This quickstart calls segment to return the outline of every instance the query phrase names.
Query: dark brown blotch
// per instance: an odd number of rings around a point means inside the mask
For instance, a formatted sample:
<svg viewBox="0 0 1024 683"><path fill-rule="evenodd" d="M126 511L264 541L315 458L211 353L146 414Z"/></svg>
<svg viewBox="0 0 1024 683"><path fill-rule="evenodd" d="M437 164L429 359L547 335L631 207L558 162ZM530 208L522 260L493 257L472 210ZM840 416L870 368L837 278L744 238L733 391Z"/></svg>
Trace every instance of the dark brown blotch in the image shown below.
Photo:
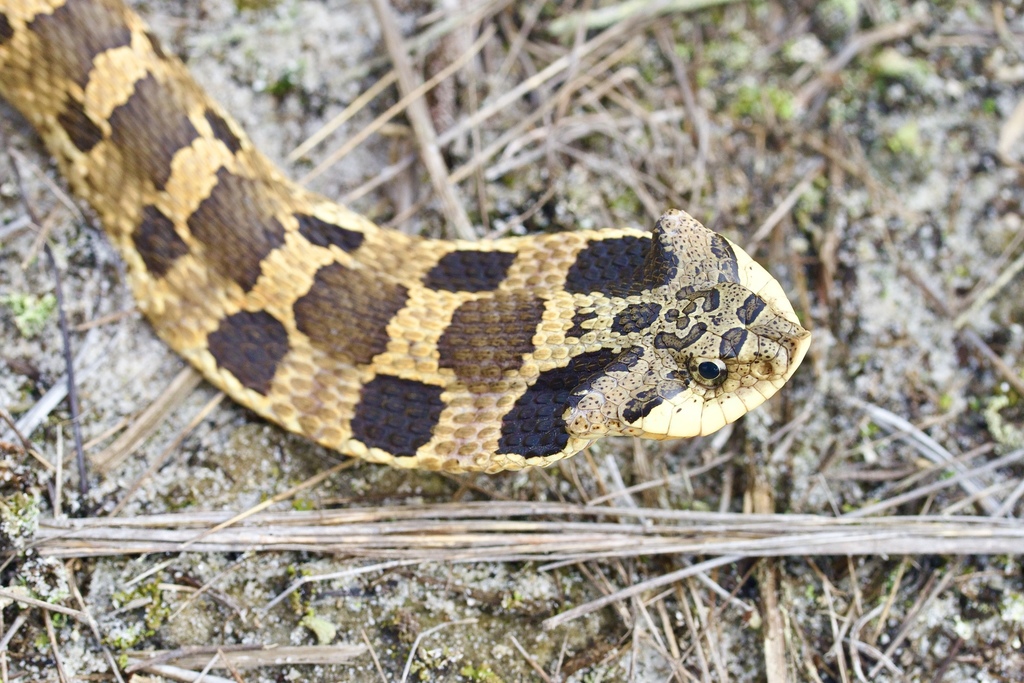
<svg viewBox="0 0 1024 683"><path fill-rule="evenodd" d="M351 252L357 249L364 242L364 237L362 233L344 228L310 215L296 213L295 216L298 222L300 234L312 244L321 247L336 246L346 252Z"/></svg>
<svg viewBox="0 0 1024 683"><path fill-rule="evenodd" d="M721 299L720 292L716 289L709 289L705 294L702 304L702 310L705 312L713 312L719 308Z"/></svg>
<svg viewBox="0 0 1024 683"><path fill-rule="evenodd" d="M41 52L58 57L47 65L65 78L71 80L83 88L87 85L95 57L103 52L130 44L131 34L125 23L123 6L116 0L85 0L78 2L68 2L48 14L39 13L27 27L42 41Z"/></svg>
<svg viewBox="0 0 1024 683"><path fill-rule="evenodd" d="M172 220L151 204L143 209L141 219L132 234L133 241L149 272L159 278L164 277L177 259L188 253L188 247L176 231Z"/></svg>
<svg viewBox="0 0 1024 683"><path fill-rule="evenodd" d="M269 198L270 190L264 183L232 174L222 167L217 174L217 183L188 220L188 225L194 237L205 246L205 258L217 271L236 282L246 291L251 290L260 276L263 258L284 243L284 228L274 216L274 208Z"/></svg>
<svg viewBox="0 0 1024 683"><path fill-rule="evenodd" d="M611 330L616 333L621 334L641 333L646 331L658 318L662 308L660 304L655 302L642 302L635 304L630 304L619 313L613 320Z"/></svg>
<svg viewBox="0 0 1024 683"><path fill-rule="evenodd" d="M145 31L145 35L150 44L153 51L156 56L161 59L167 59L167 54L163 48L162 43L156 35L149 31Z"/></svg>
<svg viewBox="0 0 1024 683"><path fill-rule="evenodd" d="M443 388L388 375L378 375L362 388L351 424L352 435L367 446L381 449L397 456L411 456L430 439L434 428L437 424L444 406L441 396Z"/></svg>
<svg viewBox="0 0 1024 683"><path fill-rule="evenodd" d="M688 316L684 314L677 308L668 309L664 314L664 318L666 322L674 324L680 327L686 327L689 323Z"/></svg>
<svg viewBox="0 0 1024 683"><path fill-rule="evenodd" d="M13 37L14 31L6 14L0 12L0 46L7 42Z"/></svg>
<svg viewBox="0 0 1024 683"><path fill-rule="evenodd" d="M189 146L198 137L198 133L186 115L184 104L179 101L174 90L160 83L151 75L136 82L133 93L125 103L115 108L109 118L111 129L111 140L121 151L128 164L135 169L137 175L150 180L156 189L163 190L171 174L171 160L179 150Z"/></svg>
<svg viewBox="0 0 1024 683"><path fill-rule="evenodd" d="M568 399L568 405L570 409L575 409L581 399L590 393L593 389L594 383L603 376L617 376L622 377L635 371L636 366L646 355L643 347L633 347L626 350L596 373L581 382L574 390ZM633 422L649 413L662 400L658 395L655 387L639 391L624 407L624 416L628 422Z"/></svg>
<svg viewBox="0 0 1024 683"><path fill-rule="evenodd" d="M567 272L565 287L568 292L585 294L599 292L612 296L626 296L639 293L644 285L637 275L638 271L643 265L651 244L650 237L626 236L601 240L591 240L577 255L576 259Z"/></svg>
<svg viewBox="0 0 1024 683"><path fill-rule="evenodd" d="M679 342L682 346L682 348L686 348L696 343L707 331L707 324L703 322L700 322L687 329L686 333L683 336L679 337Z"/></svg>
<svg viewBox="0 0 1024 683"><path fill-rule="evenodd" d="M752 293L744 302L736 312L738 318L741 323L748 325L755 321L760 314L766 307L766 303L760 296Z"/></svg>
<svg viewBox="0 0 1024 683"><path fill-rule="evenodd" d="M478 292L495 290L505 278L510 267L515 258L515 253L498 251L455 250L442 256L437 263L423 278L424 285L430 289L446 291L459 291Z"/></svg>
<svg viewBox="0 0 1024 683"><path fill-rule="evenodd" d="M294 311L297 329L308 336L313 345L338 359L351 364L369 364L374 356L385 351L388 341L387 324L405 304L409 293L404 286L383 280L367 281L365 275L336 263L325 266L319 270L309 291L294 304Z"/></svg>
<svg viewBox="0 0 1024 683"><path fill-rule="evenodd" d="M601 349L574 357L566 366L541 373L536 380L516 402L502 420L501 432L498 449L499 453L517 454L526 458L558 454L566 447L569 437L563 415L569 405L570 397L575 388L602 370L617 357L613 350Z"/></svg>
<svg viewBox="0 0 1024 683"><path fill-rule="evenodd" d="M745 328L739 327L729 329L729 330L722 334L719 355L723 359L729 359L737 357L748 336L748 332Z"/></svg>
<svg viewBox="0 0 1024 683"><path fill-rule="evenodd" d="M679 337L675 334L668 332L661 332L654 336L653 344L656 349L666 349L676 351L682 351L684 348Z"/></svg>
<svg viewBox="0 0 1024 683"><path fill-rule="evenodd" d="M648 286L653 287L670 284L677 278L679 262L678 246L672 242L661 220L659 220L654 229L652 243L647 253L643 268L643 279Z"/></svg>
<svg viewBox="0 0 1024 683"><path fill-rule="evenodd" d="M685 333L681 336L667 332L658 333L654 338L654 347L660 349L666 349L679 352L682 352L701 338L707 330L707 323L700 322L687 329Z"/></svg>
<svg viewBox="0 0 1024 683"><path fill-rule="evenodd" d="M659 396L656 389L653 388L640 391L632 398L627 401L623 407L623 411L622 416L627 423L633 424L645 417L656 407L664 402L663 398Z"/></svg>
<svg viewBox="0 0 1024 683"><path fill-rule="evenodd" d="M499 379L505 372L520 368L523 355L532 352L534 348L532 340L544 310L544 300L520 295L498 293L494 296L465 302L455 311L451 321L438 341L439 366L453 370L460 380L469 383L474 381Z"/></svg>
<svg viewBox="0 0 1024 683"><path fill-rule="evenodd" d="M638 346L627 349L612 362L605 366L604 372L609 373L629 373L635 368L638 362L644 358L645 354L643 347ZM590 381L580 385L579 390L586 391L590 389Z"/></svg>
<svg viewBox="0 0 1024 683"><path fill-rule="evenodd" d="M727 239L716 233L712 233L710 239L710 249L713 255L718 259L717 266L719 271L718 282L739 282L738 262L734 251Z"/></svg>
<svg viewBox="0 0 1024 683"><path fill-rule="evenodd" d="M239 138L234 134L226 120L213 111L206 111L205 118L211 127L214 137L219 140L234 154L238 153L241 149L241 143Z"/></svg>
<svg viewBox="0 0 1024 683"><path fill-rule="evenodd" d="M598 315L596 311L587 311L585 312L577 311L574 315L571 321L571 328L566 332L566 336L580 338L588 332L592 331L592 329L587 329L583 327L583 323L587 321L596 319Z"/></svg>
<svg viewBox="0 0 1024 683"><path fill-rule="evenodd" d="M58 123L66 133L74 146L83 153L87 153L103 139L103 132L86 114L81 103L70 98L65 101L63 110L57 117Z"/></svg>
<svg viewBox="0 0 1024 683"><path fill-rule="evenodd" d="M234 375L242 385L263 395L267 395L279 363L289 350L287 331L282 323L266 312L260 311L254 312L242 311L224 318L217 330L208 336L208 347L218 366Z"/></svg>

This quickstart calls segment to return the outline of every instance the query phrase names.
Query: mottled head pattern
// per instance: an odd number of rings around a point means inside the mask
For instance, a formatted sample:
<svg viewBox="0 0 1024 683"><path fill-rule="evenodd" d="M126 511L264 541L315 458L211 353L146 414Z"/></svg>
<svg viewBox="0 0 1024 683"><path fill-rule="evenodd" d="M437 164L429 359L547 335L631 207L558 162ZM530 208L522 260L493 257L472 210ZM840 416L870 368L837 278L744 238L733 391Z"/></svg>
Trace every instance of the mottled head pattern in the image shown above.
<svg viewBox="0 0 1024 683"><path fill-rule="evenodd" d="M578 385L569 397L565 417L568 433L577 438L594 438L604 435L631 435L652 438L675 438L710 434L766 401L792 376L810 345L810 333L800 326L792 308L777 282L743 251L678 210L666 213L655 228L651 249L639 276L646 296L623 298L601 343L622 350L611 363Z"/></svg>

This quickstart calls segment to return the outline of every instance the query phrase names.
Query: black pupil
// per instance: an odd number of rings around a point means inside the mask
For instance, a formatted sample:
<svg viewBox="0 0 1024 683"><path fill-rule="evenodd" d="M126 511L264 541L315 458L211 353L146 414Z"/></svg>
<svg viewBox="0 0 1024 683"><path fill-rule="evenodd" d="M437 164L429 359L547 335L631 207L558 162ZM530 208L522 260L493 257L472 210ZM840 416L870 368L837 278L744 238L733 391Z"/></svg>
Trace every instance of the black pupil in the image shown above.
<svg viewBox="0 0 1024 683"><path fill-rule="evenodd" d="M717 379L721 373L721 368L715 363L710 361L700 362L697 369L702 378L709 380Z"/></svg>

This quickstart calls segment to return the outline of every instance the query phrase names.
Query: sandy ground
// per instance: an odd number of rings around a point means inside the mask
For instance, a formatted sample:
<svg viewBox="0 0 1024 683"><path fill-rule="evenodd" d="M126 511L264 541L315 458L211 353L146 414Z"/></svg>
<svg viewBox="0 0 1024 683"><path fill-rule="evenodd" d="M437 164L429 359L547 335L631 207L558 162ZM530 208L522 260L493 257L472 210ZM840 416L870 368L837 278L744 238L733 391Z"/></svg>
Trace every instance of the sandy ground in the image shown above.
<svg viewBox="0 0 1024 683"><path fill-rule="evenodd" d="M898 520L918 515L1022 517L1024 469L1024 221L1024 7L1019 3L731 3L700 11L634 16L634 3L614 4L612 21L574 29L587 4L396 2L397 24L414 49L417 74L438 72L491 26L496 30L475 59L429 98L431 121L440 134L567 54L568 65L442 147L450 170L482 159L456 188L479 236L621 225L650 226L664 208L677 205L753 252L782 281L815 340L807 362L777 399L717 436L672 444L610 439L549 470L460 478L358 464L275 505L273 511L410 509L418 505L502 501L583 503L648 481L654 485L613 499L617 504L676 511L848 515L864 510ZM362 552L195 550L56 560L44 545L15 554L0 570L0 585L92 614L97 624L56 614L48 634L42 611L1 604L5 680L58 680L56 657L68 675L108 681L111 660L185 647L192 656L173 665L199 672L222 645L275 646L293 659L237 670L244 681L326 680L438 680L1024 681L1024 544L987 554L928 555L908 540L907 553L814 556L795 538L778 559L735 561L544 630L544 619L705 558L682 554L599 556L552 569L537 562L444 562L443 547L414 565L373 567L387 558L367 543ZM51 271L25 218L27 201L41 217L63 278L91 476L87 499L78 497L67 403L48 408L28 437L47 462L65 457L59 495L51 472L10 445L1 521L11 529L13 515L52 517L55 499L64 515L127 518L168 512L182 526L198 511L243 511L340 462L340 457L272 427L225 400L193 422L217 392L204 384L178 392L140 445L107 469L98 467L118 434L166 392L185 365L156 338L134 307L120 261L93 221L64 205L53 165L23 120L5 106L0 131L14 155L0 160L0 408L22 420L65 375ZM135 3L163 41L248 130L259 148L299 179L399 99L392 85L296 162L288 154L389 72L391 61L370 3L255 0ZM409 122L401 114L308 184L383 223L432 236L450 236L423 167L415 163L377 186L355 190L417 150ZM263 608L298 577L337 573L337 578L308 583L269 610ZM31 542L31 523L15 542Z"/></svg>

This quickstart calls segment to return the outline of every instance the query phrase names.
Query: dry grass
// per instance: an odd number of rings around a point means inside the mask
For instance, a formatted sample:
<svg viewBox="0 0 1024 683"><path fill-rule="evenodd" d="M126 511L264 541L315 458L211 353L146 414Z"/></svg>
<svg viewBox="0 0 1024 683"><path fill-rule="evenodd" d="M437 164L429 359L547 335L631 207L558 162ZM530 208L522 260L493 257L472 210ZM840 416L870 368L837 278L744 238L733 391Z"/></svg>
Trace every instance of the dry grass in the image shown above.
<svg viewBox="0 0 1024 683"><path fill-rule="evenodd" d="M966 3L932 8L867 1L851 20L836 1L808 11L785 4L729 2L513 3L494 0L435 12L375 0L373 17L358 15L322 28L344 38L379 29L381 37L337 57L360 92L323 92L334 76L330 69L302 71L271 53L270 35L287 44L289 17L311 4L243 3L239 17L212 2L202 23L172 5L146 8L170 45L197 64L242 50L247 62L221 65L228 107L244 117L253 79L265 85L252 106L281 125L267 153L288 161L290 174L391 226L416 233L471 238L617 224L649 225L668 206L679 206L750 249L782 279L816 341L805 367L772 404L712 437L674 445L610 440L549 470L482 477L405 473L350 462L327 468L328 453L258 424L193 379L130 312L130 298L110 263L13 114L2 132L19 151L0 170L18 164L26 193L2 180L0 298L52 291L52 276L32 260L49 239L65 275L92 488L86 500L77 494L56 324L32 341L19 335L10 306L0 309L0 408L13 415L0 500L10 512L19 491L39 490L42 516L28 548L0 559L0 681L143 672L169 680L276 680L290 670L307 679L791 681L1024 680L1024 594L1020 558L1024 551L1024 333L1022 139L1024 112L1024 28L1019 7Z"/></svg>

